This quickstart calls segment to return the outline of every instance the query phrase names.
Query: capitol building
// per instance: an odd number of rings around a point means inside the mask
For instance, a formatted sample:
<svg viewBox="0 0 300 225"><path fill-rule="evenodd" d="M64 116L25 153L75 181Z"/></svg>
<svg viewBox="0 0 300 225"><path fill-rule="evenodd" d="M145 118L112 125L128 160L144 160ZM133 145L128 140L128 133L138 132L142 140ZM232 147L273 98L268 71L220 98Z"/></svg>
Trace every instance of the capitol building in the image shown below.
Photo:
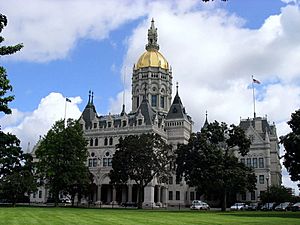
<svg viewBox="0 0 300 225"><path fill-rule="evenodd" d="M176 84L176 93L172 94L173 80L172 70L167 60L159 50L157 29L152 19L148 34L148 42L145 49L133 67L132 74L132 107L130 112L126 112L125 104L119 114L98 115L93 99L93 93L90 92L88 102L79 120L83 128L85 137L88 142L88 154L87 165L94 178L92 192L89 197L94 203L111 204L132 203L137 202L138 189L134 181L130 181L125 185L112 185L108 175L112 167L112 160L119 138L131 135L139 135L145 133L157 133L169 144L173 144L173 149L177 148L178 143L187 143L193 130L193 118L188 114L180 97L180 91ZM257 177L257 190L250 193L241 193L237 196L240 201L258 201L261 193L267 190L267 185L281 185L281 166L279 160L279 147L275 124L270 124L266 118L255 117L246 119L240 121L240 126L245 130L246 134L252 141L250 151L246 156L242 157L236 153L240 161L253 168ZM204 199L209 202L204 196L200 196L194 187L189 187L184 180L176 183L175 174L170 176L167 183L161 183L158 179L154 179L144 188L143 207L160 207L184 205L190 205L194 199ZM46 202L48 194L46 189L40 187L37 195L31 195L31 202Z"/></svg>

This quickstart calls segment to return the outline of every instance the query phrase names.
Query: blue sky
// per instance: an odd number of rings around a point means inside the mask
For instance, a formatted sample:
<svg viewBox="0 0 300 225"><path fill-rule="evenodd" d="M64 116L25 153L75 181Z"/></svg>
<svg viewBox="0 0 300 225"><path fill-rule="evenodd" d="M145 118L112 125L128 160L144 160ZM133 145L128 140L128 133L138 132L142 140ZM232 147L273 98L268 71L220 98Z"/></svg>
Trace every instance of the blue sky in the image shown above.
<svg viewBox="0 0 300 225"><path fill-rule="evenodd" d="M64 97L69 97L72 101L68 106L67 117L78 118L87 102L89 89L94 91L96 108L99 114L108 113L120 113L124 87L122 79L125 73L126 108L129 113L131 106L131 69L145 49L148 27L153 16L158 32L158 41L161 51L173 68L173 82L179 82L179 92L186 109L195 122L195 131L203 125L206 109L210 120L224 121L228 123L238 123L240 118L253 117L252 91L248 88L251 81L251 74L261 81L261 85L256 85L257 100L256 105L258 116L267 116L270 122L276 122L279 137L290 131L286 123L291 115L300 105L300 67L300 12L298 0L231 0L227 2L217 1L206 3L197 0L171 1L123 1L79 0L75 1L63 0L9 0L0 2L1 13L7 15L9 23L2 33L6 40L6 44L24 43L25 48L15 55L2 57L1 64L6 68L14 90L15 99L10 105L13 109L13 114L9 116L0 115L0 122L4 130L16 133L25 149L30 141L29 150L35 144L40 135L44 135L54 122L64 116ZM284 182L291 184L288 179Z"/></svg>

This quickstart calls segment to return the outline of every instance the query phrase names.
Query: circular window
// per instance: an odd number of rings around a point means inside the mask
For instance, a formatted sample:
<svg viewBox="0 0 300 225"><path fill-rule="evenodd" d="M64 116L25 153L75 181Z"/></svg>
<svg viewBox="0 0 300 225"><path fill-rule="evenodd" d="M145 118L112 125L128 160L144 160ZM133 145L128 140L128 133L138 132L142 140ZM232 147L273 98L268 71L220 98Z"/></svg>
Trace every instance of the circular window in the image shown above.
<svg viewBox="0 0 300 225"><path fill-rule="evenodd" d="M109 152L106 152L105 155L106 156L108 157L109 156Z"/></svg>
<svg viewBox="0 0 300 225"><path fill-rule="evenodd" d="M93 151L91 154L91 157L94 157L95 155L95 153Z"/></svg>

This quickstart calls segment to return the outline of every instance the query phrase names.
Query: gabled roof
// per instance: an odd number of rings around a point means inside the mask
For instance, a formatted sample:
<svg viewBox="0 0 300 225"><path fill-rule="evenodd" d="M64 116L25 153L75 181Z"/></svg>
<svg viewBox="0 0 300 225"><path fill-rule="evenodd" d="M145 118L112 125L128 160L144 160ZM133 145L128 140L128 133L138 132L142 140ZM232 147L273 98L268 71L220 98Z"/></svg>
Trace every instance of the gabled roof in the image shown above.
<svg viewBox="0 0 300 225"><path fill-rule="evenodd" d="M156 115L156 111L151 107L147 99L148 98L144 98L141 103L138 109L137 110L136 114L137 116L140 110L141 113L144 117L144 123L147 125L153 125L153 119L154 119Z"/></svg>

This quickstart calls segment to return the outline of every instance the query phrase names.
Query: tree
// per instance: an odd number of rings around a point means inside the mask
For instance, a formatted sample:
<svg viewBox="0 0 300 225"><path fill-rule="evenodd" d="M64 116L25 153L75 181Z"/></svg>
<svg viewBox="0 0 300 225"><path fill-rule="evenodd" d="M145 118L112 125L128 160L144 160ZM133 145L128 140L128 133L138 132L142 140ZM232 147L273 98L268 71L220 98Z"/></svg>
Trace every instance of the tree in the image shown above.
<svg viewBox="0 0 300 225"><path fill-rule="evenodd" d="M12 91L12 86L10 85L10 81L8 80L6 71L4 67L0 66L0 112L4 112L6 114L10 114L12 110L8 107L8 103L12 101L15 97L11 95L10 96L6 96L7 91ZM14 46L0 46L0 56L9 55L14 53L20 50L23 46L22 44L18 44ZM7 19L5 15L0 14L0 33L1 33L3 29L7 24ZM0 37L0 44L5 40L1 35Z"/></svg>
<svg viewBox="0 0 300 225"><path fill-rule="evenodd" d="M26 193L27 195L27 200L29 200L29 195L34 191L36 191L37 187L36 177L35 177L33 172L34 170L34 165L32 156L28 153L24 154L20 151L19 157L20 161L14 164L15 165L12 171L3 176L1 180L0 187L2 197L10 201L15 206L18 200L23 201Z"/></svg>
<svg viewBox="0 0 300 225"><path fill-rule="evenodd" d="M37 172L42 180L44 181L46 186L52 194L56 207L59 200L59 193L64 193L72 195L72 202L74 203L75 194L89 182L90 175L86 167L87 153L86 147L87 143L83 135L83 132L79 122L69 119L66 128L64 124L64 120L57 121L42 140L36 151L38 162L37 166L38 170Z"/></svg>
<svg viewBox="0 0 300 225"><path fill-rule="evenodd" d="M119 142L116 146L116 151L112 160L112 169L109 174L112 184L124 184L131 180L135 181L138 187L138 208L142 208L142 197L144 188L156 177L159 179L165 179L169 175L168 166L173 159L172 150L172 146L167 144L158 134L143 134L141 135L131 135L124 138L120 138Z"/></svg>
<svg viewBox="0 0 300 225"><path fill-rule="evenodd" d="M290 176L292 181L300 181L300 150L299 152L300 146L300 109L291 114L291 119L287 122L290 127L293 131L285 135L280 137L280 143L283 144L285 151L284 157L284 161L283 163L289 173Z"/></svg>
<svg viewBox="0 0 300 225"><path fill-rule="evenodd" d="M197 134L192 134L188 144L180 144L176 152L177 156L176 161L176 168L177 180L181 180L183 176L189 186L195 186L200 193L208 195L218 193L222 201L222 210L225 211L227 203L227 195L245 191L247 188L250 192L255 188L256 178L252 170L241 163L239 163L237 158L234 154L234 149L238 151L238 153L244 156L248 153L250 145L250 140L245 135L243 130L239 127L232 125L229 127L224 123L219 124L216 120L214 123L210 123Z"/></svg>
<svg viewBox="0 0 300 225"><path fill-rule="evenodd" d="M0 130L0 193L2 197L7 199L11 201L15 205L19 198L23 198L25 193L28 195L35 190L35 178L33 174L33 165L31 156L27 154L24 154L20 146L20 142L18 138L14 135L9 133L5 133ZM0 111L6 114L10 114L11 110L8 105L15 97L11 95L8 96L6 95L8 91L12 91L12 87L9 80L8 80L6 71L4 67L0 66ZM9 55L14 53L20 50L23 46L22 44L18 44L14 46L0 46L0 56ZM0 14L0 34L7 23L7 19L5 15ZM4 37L0 36L0 44L4 41Z"/></svg>
<svg viewBox="0 0 300 225"><path fill-rule="evenodd" d="M292 196L288 189L283 186L277 186L271 185L273 186L270 186L268 191L267 192L263 192L260 196L261 201L264 203L272 202L279 203L280 203L293 200L292 199Z"/></svg>

